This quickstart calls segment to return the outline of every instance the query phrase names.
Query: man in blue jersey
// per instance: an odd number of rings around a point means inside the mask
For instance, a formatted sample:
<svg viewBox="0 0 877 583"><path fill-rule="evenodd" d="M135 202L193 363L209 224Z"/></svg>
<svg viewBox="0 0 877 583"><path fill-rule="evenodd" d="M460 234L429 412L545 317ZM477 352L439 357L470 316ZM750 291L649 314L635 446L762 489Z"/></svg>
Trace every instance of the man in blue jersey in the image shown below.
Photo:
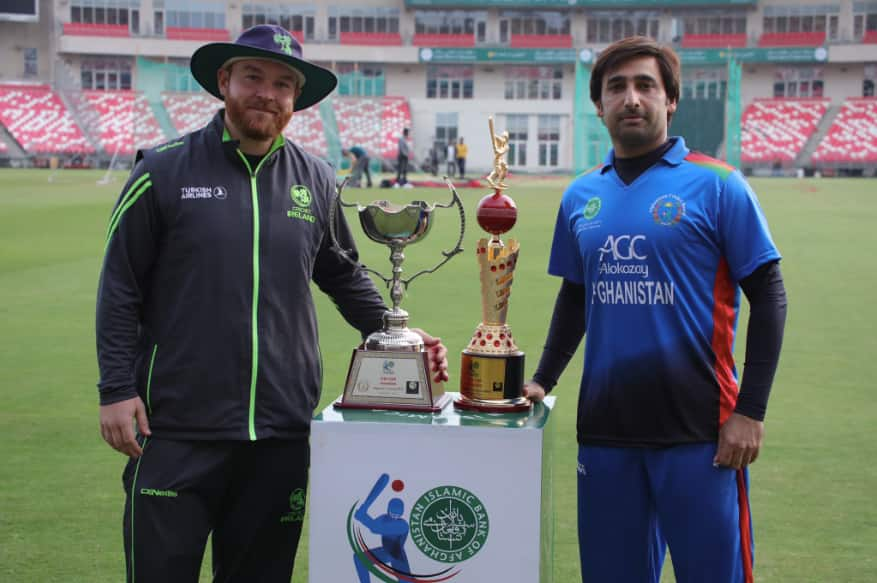
<svg viewBox="0 0 877 583"><path fill-rule="evenodd" d="M637 583L658 582L667 546L678 583L747 583L752 581L753 543L748 498L748 465L756 460L763 440L763 421L782 341L787 303L776 250L756 196L739 172L720 161L689 151L682 137L668 137L668 126L679 100L679 59L673 51L642 36L616 41L600 54L592 73L590 94L614 144L604 164L578 177L563 195L556 225L548 272L563 278L542 358L524 394L537 401L551 390L586 332L588 337L577 419L580 560L583 581ZM750 304L745 367L740 387L732 354L741 288Z"/></svg>

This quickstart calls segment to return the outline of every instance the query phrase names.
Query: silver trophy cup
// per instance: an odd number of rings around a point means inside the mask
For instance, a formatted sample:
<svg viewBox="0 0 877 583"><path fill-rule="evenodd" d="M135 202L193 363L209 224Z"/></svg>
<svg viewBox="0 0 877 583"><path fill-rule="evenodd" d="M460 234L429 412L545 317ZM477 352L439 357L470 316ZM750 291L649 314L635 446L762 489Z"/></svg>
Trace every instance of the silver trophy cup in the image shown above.
<svg viewBox="0 0 877 583"><path fill-rule="evenodd" d="M422 275L434 272L463 250L461 246L465 229L465 215L462 203L453 185L446 179L452 198L449 203L443 204L414 201L406 205L396 205L382 199L366 205L344 202L342 195L347 179L338 187L336 201L330 212L330 233L333 250L346 260L381 279L389 286L392 308L383 313L383 328L369 335L361 346L354 349L343 395L333 404L339 408L439 411L450 400L442 385L433 381L429 370L427 354L421 337L408 328L409 314L400 307L404 291L413 280ZM407 278L402 278L402 266L405 247L423 240L431 229L435 209L458 207L460 222L459 237L453 249L442 252L443 259L432 268L419 271ZM389 247L393 275L389 277L354 260L350 251L340 247L335 229L336 217L340 207L356 207L362 229L370 240Z"/></svg>

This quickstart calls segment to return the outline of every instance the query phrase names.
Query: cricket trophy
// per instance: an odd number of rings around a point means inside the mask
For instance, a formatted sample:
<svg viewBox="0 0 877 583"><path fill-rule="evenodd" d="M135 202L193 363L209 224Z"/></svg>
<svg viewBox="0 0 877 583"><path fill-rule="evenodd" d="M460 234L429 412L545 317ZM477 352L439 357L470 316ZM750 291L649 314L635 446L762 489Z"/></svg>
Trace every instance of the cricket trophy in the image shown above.
<svg viewBox="0 0 877 583"><path fill-rule="evenodd" d="M330 209L330 233L333 250L346 260L383 280L390 289L392 308L383 314L383 329L369 335L362 345L354 349L343 393L333 406L343 409L376 409L433 412L438 412L450 401L450 395L446 394L442 383L434 383L428 363L428 355L420 336L408 328L408 313L400 307L404 291L413 280L422 275L434 272L460 252L465 228L465 216L462 203L453 185L445 179L453 199L447 204L428 204L423 201L414 201L406 205L395 205L383 199L366 205L344 202L342 195L347 179L338 187L335 202ZM443 259L432 268L419 271L406 279L401 277L405 247L424 239L430 230L434 219L433 211L437 208L458 207L460 222L460 232L456 245L450 251L442 251ZM342 249L337 239L335 224L340 207L353 207L357 209L361 227L369 239L389 247L392 276L388 277L354 260L349 250Z"/></svg>
<svg viewBox="0 0 877 583"><path fill-rule="evenodd" d="M489 116L488 121L494 155L494 169L486 179L495 192L482 198L477 207L476 217L479 224L492 237L479 239L476 251L480 272L482 308L482 321L478 324L468 346L462 353L460 396L454 403L456 408L493 413L529 411L530 401L522 396L524 376L524 353L518 349L507 321L508 303L519 251L519 242L510 238L506 244L498 236L514 227L518 211L513 200L502 192L508 188L504 181L509 170L505 158L509 150L507 130L500 135L495 134L493 118Z"/></svg>

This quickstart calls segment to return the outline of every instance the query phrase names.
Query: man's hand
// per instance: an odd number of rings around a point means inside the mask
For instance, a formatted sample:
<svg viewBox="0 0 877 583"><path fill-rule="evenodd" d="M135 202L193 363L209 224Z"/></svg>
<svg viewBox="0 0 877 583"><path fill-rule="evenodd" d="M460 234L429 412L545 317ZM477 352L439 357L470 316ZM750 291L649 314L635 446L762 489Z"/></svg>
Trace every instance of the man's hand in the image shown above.
<svg viewBox="0 0 877 583"><path fill-rule="evenodd" d="M746 467L757 459L764 435L764 423L739 414L733 413L720 429L717 452L713 461L715 465L738 469Z"/></svg>
<svg viewBox="0 0 877 583"><path fill-rule="evenodd" d="M108 405L100 406L100 423L102 436L109 445L120 452L133 458L138 458L143 453L135 437L132 420L136 419L140 433L146 436L152 435L148 423L145 406L139 397L133 398Z"/></svg>
<svg viewBox="0 0 877 583"><path fill-rule="evenodd" d="M419 328L413 328L411 330L421 336L428 354L428 359L430 370L434 375L433 380L438 383L445 382L449 379L447 372L448 365L447 360L447 349L441 342L440 338L433 337Z"/></svg>
<svg viewBox="0 0 877 583"><path fill-rule="evenodd" d="M523 386L522 396L534 402L541 402L546 395L545 389L540 384L533 381L529 381Z"/></svg>

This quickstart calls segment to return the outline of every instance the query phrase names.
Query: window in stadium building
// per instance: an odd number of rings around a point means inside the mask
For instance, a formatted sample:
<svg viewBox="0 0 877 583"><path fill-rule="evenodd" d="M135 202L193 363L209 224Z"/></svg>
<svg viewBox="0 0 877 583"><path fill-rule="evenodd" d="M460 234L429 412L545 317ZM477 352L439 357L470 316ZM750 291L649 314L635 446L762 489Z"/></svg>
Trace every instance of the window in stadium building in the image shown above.
<svg viewBox="0 0 877 583"><path fill-rule="evenodd" d="M606 43L613 42L632 35L648 36L654 38L658 38L659 22L659 14L651 11L592 11L587 16L587 43Z"/></svg>
<svg viewBox="0 0 877 583"><path fill-rule="evenodd" d="M427 76L426 97L432 99L472 99L474 91L474 70L472 66L440 66L434 65L427 68Z"/></svg>
<svg viewBox="0 0 877 583"><path fill-rule="evenodd" d="M271 4L273 5L244 4L242 10L242 26L244 30L253 26L263 24L274 24L290 31L301 33L300 40L315 40L315 9L309 6L301 5Z"/></svg>
<svg viewBox="0 0 877 583"><path fill-rule="evenodd" d="M206 29L215 30L226 29L226 3L204 2L187 2L183 5L186 9L180 9L176 3L172 9L159 10L159 2L153 2L156 9L156 19L160 12L163 12L163 25L170 28ZM155 21L156 32L159 33L159 27L158 20Z"/></svg>
<svg viewBox="0 0 877 583"><path fill-rule="evenodd" d="M87 59L82 62L80 68L81 89L86 90L130 90L132 86L132 64L129 60L111 59Z"/></svg>
<svg viewBox="0 0 877 583"><path fill-rule="evenodd" d="M687 12L682 18L684 35L723 35L746 34L746 14L742 12L736 12L728 10L721 11L700 11L696 13Z"/></svg>
<svg viewBox="0 0 877 583"><path fill-rule="evenodd" d="M823 68L819 67L784 67L775 69L773 92L774 98L796 98L823 97L824 93Z"/></svg>
<svg viewBox="0 0 877 583"><path fill-rule="evenodd" d="M559 163L558 159L560 136L560 115L538 115L538 162L539 166L548 167L557 167Z"/></svg>
<svg viewBox="0 0 877 583"><path fill-rule="evenodd" d="M34 77L38 76L38 48L23 48L24 68L24 77Z"/></svg>
<svg viewBox="0 0 877 583"><path fill-rule="evenodd" d="M512 167L516 166L521 167L527 165L527 150L529 116L525 115L510 114L506 116L506 129L509 134L509 143L508 164Z"/></svg>
<svg viewBox="0 0 877 583"><path fill-rule="evenodd" d="M486 33L487 11L446 10L420 10L415 13L415 34L422 35L474 35L476 43L484 43L486 39Z"/></svg>
<svg viewBox="0 0 877 583"><path fill-rule="evenodd" d="M682 100L724 99L727 90L726 71L724 67L694 68L687 67L683 71L681 82L681 96Z"/></svg>
<svg viewBox="0 0 877 583"><path fill-rule="evenodd" d="M139 34L139 10L140 4L139 0L74 0L71 4L71 22L83 24L118 25L129 26L130 33Z"/></svg>
<svg viewBox="0 0 877 583"><path fill-rule="evenodd" d="M379 64L361 63L340 63L335 66L335 71L338 77L338 94L345 96L385 96L385 78L383 66Z"/></svg>
<svg viewBox="0 0 877 583"><path fill-rule="evenodd" d="M449 143L456 143L458 139L458 114L455 112L438 112L436 116L435 136L433 146L438 154L439 160L446 160L447 147Z"/></svg>
<svg viewBox="0 0 877 583"><path fill-rule="evenodd" d="M334 41L340 40L341 33L366 33L399 34L399 8L373 7L355 8L344 6L330 6L329 10L328 25L328 39Z"/></svg>
<svg viewBox="0 0 877 583"><path fill-rule="evenodd" d="M505 68L505 99L510 100L518 99L535 100L558 100L562 98L563 71L562 66L511 66Z"/></svg>
<svg viewBox="0 0 877 583"><path fill-rule="evenodd" d="M834 4L812 5L804 5L791 4L787 5L764 5L763 33L769 34L776 33L825 33L827 40L838 40L838 23L840 7Z"/></svg>
<svg viewBox="0 0 877 583"><path fill-rule="evenodd" d="M503 11L500 17L500 44L507 44L511 43L511 36L522 35L571 35L571 23L569 15L565 13L552 11Z"/></svg>
<svg viewBox="0 0 877 583"><path fill-rule="evenodd" d="M877 30L877 1L871 1L865 2L853 2L853 32L854 40L860 40L870 31L873 35Z"/></svg>

